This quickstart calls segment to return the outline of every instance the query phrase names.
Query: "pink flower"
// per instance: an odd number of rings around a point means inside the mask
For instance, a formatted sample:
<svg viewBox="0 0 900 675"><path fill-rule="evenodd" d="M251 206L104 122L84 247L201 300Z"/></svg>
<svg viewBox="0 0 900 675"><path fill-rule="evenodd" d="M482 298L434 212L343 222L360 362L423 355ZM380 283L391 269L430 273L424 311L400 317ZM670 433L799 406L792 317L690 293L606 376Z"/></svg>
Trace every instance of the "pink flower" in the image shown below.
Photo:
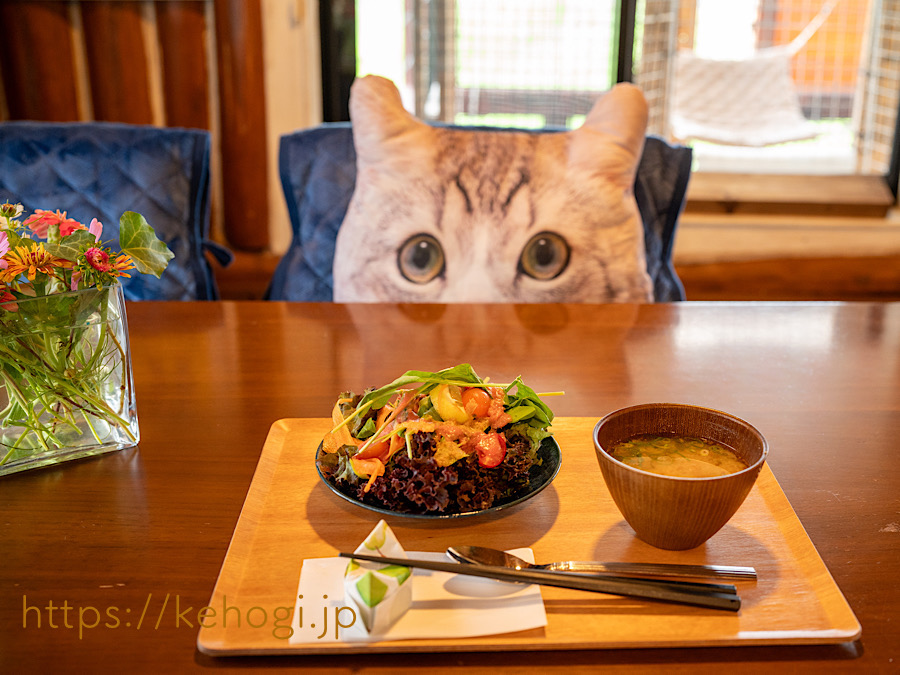
<svg viewBox="0 0 900 675"><path fill-rule="evenodd" d="M93 218L88 229L90 233L95 236L95 241L99 242L102 232L103 227L99 220Z"/></svg>
<svg viewBox="0 0 900 675"><path fill-rule="evenodd" d="M87 229L84 225L73 219L67 218L66 212L60 212L58 209L55 214L52 212L40 209L36 209L33 215L25 220L24 225L28 226L35 235L42 238L46 238L50 225L59 224L60 236L66 236L79 229L83 230Z"/></svg>
<svg viewBox="0 0 900 675"><path fill-rule="evenodd" d="M109 263L109 254L101 249L95 247L91 247L85 251L85 257L89 265L98 271L103 272L108 272L113 268Z"/></svg>
<svg viewBox="0 0 900 675"><path fill-rule="evenodd" d="M116 256L114 260L110 260L110 254L100 248L92 247L85 251L85 259L90 266L101 273L107 273L115 277L123 276L131 278L127 271L135 268L135 264L129 255L123 253Z"/></svg>
<svg viewBox="0 0 900 675"><path fill-rule="evenodd" d="M0 269L6 269L8 266L8 261L4 257L9 250L9 243L7 234L3 231L0 231Z"/></svg>

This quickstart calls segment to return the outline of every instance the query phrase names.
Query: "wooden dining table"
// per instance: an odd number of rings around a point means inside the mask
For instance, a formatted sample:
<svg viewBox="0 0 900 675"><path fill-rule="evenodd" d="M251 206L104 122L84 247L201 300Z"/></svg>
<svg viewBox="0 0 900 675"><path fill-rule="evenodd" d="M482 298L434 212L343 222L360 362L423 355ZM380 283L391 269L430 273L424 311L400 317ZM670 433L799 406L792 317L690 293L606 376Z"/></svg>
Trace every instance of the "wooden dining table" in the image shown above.
<svg viewBox="0 0 900 675"><path fill-rule="evenodd" d="M603 668L617 672L757 672L774 668L799 672L898 672L900 659L900 303L705 303L578 305L354 305L241 302L132 302L127 308L141 437L138 447L0 478L0 672L114 672L276 671L301 667L320 672L574 672ZM210 602L271 430L279 420L328 418L338 393L384 384L408 369L434 370L465 362L498 383L520 376L537 392L565 392L549 401L556 417L595 420L621 407L648 402L685 402L730 412L755 425L770 443L767 465L861 628L860 637L845 642L711 645L672 648L649 646L490 650L457 648L403 652L212 656L198 648L197 609ZM515 522L523 540L540 552L541 533L529 532L529 514L543 494L496 516L495 523ZM379 515L351 506L322 488L326 508L375 523ZM439 528L428 529L435 551L446 545ZM580 478L588 485L603 483L598 468ZM154 619L137 628L138 616L149 605ZM158 614L165 599L169 614Z"/></svg>

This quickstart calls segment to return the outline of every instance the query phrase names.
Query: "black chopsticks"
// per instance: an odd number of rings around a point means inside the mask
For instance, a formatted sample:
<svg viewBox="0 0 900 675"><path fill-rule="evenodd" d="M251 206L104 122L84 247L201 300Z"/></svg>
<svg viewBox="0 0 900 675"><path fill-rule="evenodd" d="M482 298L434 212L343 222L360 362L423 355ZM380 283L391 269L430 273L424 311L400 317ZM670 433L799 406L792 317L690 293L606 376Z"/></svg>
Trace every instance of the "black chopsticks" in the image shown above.
<svg viewBox="0 0 900 675"><path fill-rule="evenodd" d="M375 556L342 552L338 556L359 560L474 576L516 583L535 584L648 599L736 612L740 609L741 602L734 586L727 584L713 584L626 577L588 575L568 572L563 573L537 570L519 570L503 567Z"/></svg>

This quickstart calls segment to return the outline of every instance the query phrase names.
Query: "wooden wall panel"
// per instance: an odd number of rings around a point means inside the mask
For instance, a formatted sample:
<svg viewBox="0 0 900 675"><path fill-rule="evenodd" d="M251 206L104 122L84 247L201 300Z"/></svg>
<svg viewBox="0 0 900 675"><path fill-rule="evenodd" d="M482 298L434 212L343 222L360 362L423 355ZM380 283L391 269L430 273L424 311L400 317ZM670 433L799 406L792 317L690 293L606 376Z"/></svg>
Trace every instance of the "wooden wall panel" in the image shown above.
<svg viewBox="0 0 900 675"><path fill-rule="evenodd" d="M1 112L5 118L51 121L94 120L208 129L213 133L213 234L235 251L266 251L270 247L268 142L261 0L85 1L0 0L0 24L5 27L0 46L0 73L3 89Z"/></svg>
<svg viewBox="0 0 900 675"><path fill-rule="evenodd" d="M0 59L7 109L10 119L27 119L53 121L71 121L79 118L73 43L69 19L68 2L0 2L0 23L3 27L3 37L0 41Z"/></svg>
<svg viewBox="0 0 900 675"><path fill-rule="evenodd" d="M825 258L788 258L696 264L676 264L675 268L684 286L687 300L694 301L900 301L900 256L842 257Z"/></svg>
<svg viewBox="0 0 900 675"><path fill-rule="evenodd" d="M221 149L222 166L231 168L223 172L223 205L228 242L242 251L265 251L269 246L268 219L267 143L261 9L259 0L215 0L215 24L220 107Z"/></svg>
<svg viewBox="0 0 900 675"><path fill-rule="evenodd" d="M135 124L153 124L147 59L141 20L141 4L136 2L116 2L98 1L81 3L82 24L84 29L86 54L91 88L94 119L102 121L114 121Z"/></svg>
<svg viewBox="0 0 900 675"><path fill-rule="evenodd" d="M166 124L172 126L207 129L211 127L209 99L210 69L207 61L205 4L198 2L179 2L156 2L157 27L162 65L162 77Z"/></svg>

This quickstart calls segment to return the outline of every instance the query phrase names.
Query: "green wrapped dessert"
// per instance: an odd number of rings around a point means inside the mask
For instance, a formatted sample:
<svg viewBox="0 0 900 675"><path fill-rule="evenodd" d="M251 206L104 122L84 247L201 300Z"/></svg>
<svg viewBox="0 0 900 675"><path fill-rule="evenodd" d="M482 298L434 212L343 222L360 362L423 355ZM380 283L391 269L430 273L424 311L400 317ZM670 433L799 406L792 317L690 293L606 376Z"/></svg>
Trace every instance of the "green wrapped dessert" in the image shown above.
<svg viewBox="0 0 900 675"><path fill-rule="evenodd" d="M369 633L383 633L408 611L412 603L412 570L408 567L397 565L384 565L351 559L345 571L344 579L345 601L351 602ZM393 532L385 521L381 520L361 545L356 549L354 553L406 559L406 554Z"/></svg>

